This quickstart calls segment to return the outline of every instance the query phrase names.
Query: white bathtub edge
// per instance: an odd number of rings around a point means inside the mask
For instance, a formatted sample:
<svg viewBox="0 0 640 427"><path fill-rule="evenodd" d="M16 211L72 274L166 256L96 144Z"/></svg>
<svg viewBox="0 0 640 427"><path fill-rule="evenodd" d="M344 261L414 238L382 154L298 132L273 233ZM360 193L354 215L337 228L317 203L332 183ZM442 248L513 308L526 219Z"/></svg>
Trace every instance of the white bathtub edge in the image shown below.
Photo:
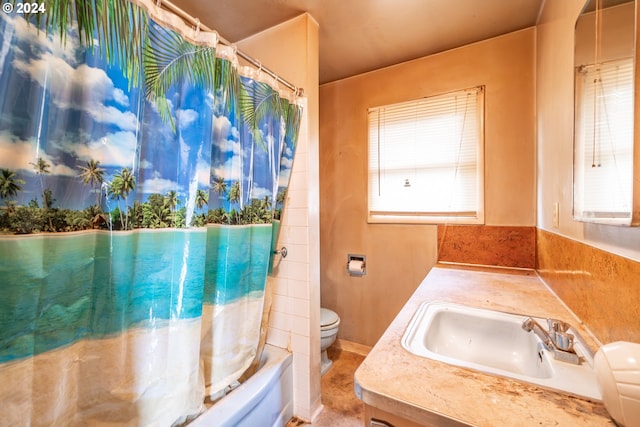
<svg viewBox="0 0 640 427"><path fill-rule="evenodd" d="M256 374L211 407L191 423L188 427L201 427L210 426L231 427L284 426L293 415L293 391L292 354L285 349L266 344L264 349L263 356L266 360L264 365L260 368Z"/></svg>

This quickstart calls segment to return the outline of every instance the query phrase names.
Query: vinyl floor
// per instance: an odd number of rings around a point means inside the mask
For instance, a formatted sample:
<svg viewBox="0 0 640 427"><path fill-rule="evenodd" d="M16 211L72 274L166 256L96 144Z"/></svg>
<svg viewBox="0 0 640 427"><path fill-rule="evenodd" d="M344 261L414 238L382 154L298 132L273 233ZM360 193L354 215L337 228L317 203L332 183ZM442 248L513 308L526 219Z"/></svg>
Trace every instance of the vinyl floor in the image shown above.
<svg viewBox="0 0 640 427"><path fill-rule="evenodd" d="M295 418L288 422L287 427L305 426L318 427L363 427L364 405L356 396L354 390L354 373L365 357L361 355L337 348L331 347L327 350L329 358L333 361L333 365L321 379L321 393L324 409L313 423L309 424Z"/></svg>

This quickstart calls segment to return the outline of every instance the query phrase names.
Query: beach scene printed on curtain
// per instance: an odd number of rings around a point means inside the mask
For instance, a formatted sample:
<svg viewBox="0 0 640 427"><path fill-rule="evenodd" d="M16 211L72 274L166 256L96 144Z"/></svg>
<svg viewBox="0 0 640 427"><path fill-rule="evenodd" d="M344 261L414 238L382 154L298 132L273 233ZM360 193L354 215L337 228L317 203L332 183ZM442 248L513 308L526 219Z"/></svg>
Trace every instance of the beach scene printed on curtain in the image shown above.
<svg viewBox="0 0 640 427"><path fill-rule="evenodd" d="M216 44L196 40L148 12L157 12L153 2L112 1L104 8L99 0L88 3L97 11L92 21L69 12L70 22L42 15L0 14L0 231L0 399L6 421L14 425L75 425L108 421L116 425L169 425L201 412L204 395L217 396L240 376L256 355L266 274L289 180L301 114L299 106L257 75L241 75L233 58L216 58ZM118 13L129 25L116 27ZM111 19L95 19L103 13Z"/></svg>

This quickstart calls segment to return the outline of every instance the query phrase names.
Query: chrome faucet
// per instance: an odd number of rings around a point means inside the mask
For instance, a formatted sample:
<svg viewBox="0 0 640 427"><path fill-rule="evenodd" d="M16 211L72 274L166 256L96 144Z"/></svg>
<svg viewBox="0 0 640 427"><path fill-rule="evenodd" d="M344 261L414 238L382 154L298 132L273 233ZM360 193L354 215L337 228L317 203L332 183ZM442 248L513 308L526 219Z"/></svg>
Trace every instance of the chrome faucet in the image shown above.
<svg viewBox="0 0 640 427"><path fill-rule="evenodd" d="M580 359L573 348L574 340L574 335L567 332L571 326L568 323L554 319L547 319L548 327L548 331L543 328L537 321L529 317L522 322L522 327L525 331L529 332L533 331L542 342L545 348L554 354L554 359L574 364L580 364Z"/></svg>

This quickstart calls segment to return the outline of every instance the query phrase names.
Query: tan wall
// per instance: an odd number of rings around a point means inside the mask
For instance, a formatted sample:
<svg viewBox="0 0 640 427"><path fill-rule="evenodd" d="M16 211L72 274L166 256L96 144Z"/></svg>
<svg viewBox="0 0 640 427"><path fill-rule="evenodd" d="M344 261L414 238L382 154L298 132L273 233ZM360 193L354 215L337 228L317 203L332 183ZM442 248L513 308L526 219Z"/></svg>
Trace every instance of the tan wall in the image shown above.
<svg viewBox="0 0 640 427"><path fill-rule="evenodd" d="M366 345L373 345L436 261L437 253L437 228L432 225L367 224L367 108L480 85L486 85L485 108L485 221L487 225L535 226L535 176L534 111L535 29L531 28L489 40L321 86L320 91L320 227L321 304L337 312L342 320L338 337ZM362 277L350 277L345 269L349 252L367 256L367 274Z"/></svg>
<svg viewBox="0 0 640 427"><path fill-rule="evenodd" d="M537 253L539 273L563 300L592 331L602 343L618 340L638 341L640 335L640 240L640 228L618 227L577 222L572 219L573 121L573 86L574 28L576 20L584 4L584 0L546 0L537 28L536 90L537 140L538 236ZM553 203L559 203L560 211L558 228L553 225Z"/></svg>

